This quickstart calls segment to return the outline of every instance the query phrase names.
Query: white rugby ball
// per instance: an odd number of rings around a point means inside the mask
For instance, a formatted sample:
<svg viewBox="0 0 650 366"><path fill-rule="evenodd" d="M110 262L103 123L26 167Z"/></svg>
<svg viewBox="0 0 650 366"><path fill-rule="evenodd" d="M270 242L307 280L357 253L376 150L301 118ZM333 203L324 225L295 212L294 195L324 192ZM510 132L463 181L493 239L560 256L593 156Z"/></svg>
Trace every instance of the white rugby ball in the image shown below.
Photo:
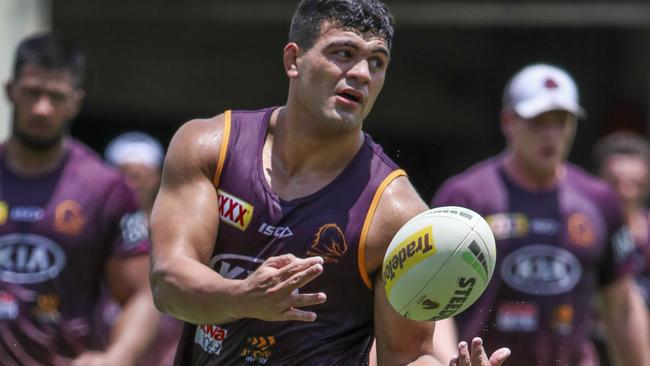
<svg viewBox="0 0 650 366"><path fill-rule="evenodd" d="M454 206L446 206L431 209L412 218L395 235L388 248L383 261L382 278L388 301L398 313L413 320L424 321L438 320L457 315L476 301L486 288L493 275L496 258L495 238L488 224L478 213L466 208Z"/></svg>

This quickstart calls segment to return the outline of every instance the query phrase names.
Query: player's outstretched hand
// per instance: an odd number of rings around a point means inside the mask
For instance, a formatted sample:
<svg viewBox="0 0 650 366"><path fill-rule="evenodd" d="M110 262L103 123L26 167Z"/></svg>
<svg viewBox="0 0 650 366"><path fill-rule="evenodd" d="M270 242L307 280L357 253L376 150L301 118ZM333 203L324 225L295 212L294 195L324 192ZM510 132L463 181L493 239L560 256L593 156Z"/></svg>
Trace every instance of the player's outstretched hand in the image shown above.
<svg viewBox="0 0 650 366"><path fill-rule="evenodd" d="M284 321L288 320L305 321L312 321L316 319L316 313L309 311L299 310L303 307L320 304L326 301L326 296L323 292L315 293L300 293L299 289L320 275L323 271L323 261L321 257L298 258L291 254L268 258L261 266L243 281L242 288L244 301L242 301L244 316L270 321Z"/></svg>
<svg viewBox="0 0 650 366"><path fill-rule="evenodd" d="M466 342L460 342L458 346L459 351L458 356L452 358L449 363L449 366L498 366L503 364L510 354L510 350L507 348L502 348L496 351L488 358L487 354L483 347L482 339L476 336L472 341L471 348L471 352Z"/></svg>

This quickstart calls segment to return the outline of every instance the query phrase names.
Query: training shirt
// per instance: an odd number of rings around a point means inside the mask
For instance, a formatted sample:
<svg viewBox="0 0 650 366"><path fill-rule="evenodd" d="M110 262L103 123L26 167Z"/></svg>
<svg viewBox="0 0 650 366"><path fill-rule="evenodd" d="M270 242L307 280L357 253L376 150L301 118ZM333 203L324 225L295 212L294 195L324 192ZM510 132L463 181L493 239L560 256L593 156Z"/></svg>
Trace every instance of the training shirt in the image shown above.
<svg viewBox="0 0 650 366"><path fill-rule="evenodd" d="M304 308L318 314L315 322L269 322L253 319L243 319L223 324L210 324L188 327L177 356L177 364L214 365L358 365L366 363L373 336L373 296L372 283L361 263L364 253L365 237L377 203L385 186L395 178L404 174L367 135L360 150L338 177L317 192L301 198L285 201L272 191L264 176L262 164L262 151L273 109L226 112L225 139L228 143L218 188L220 223L213 255L209 265L226 278L244 279L267 258L289 253L298 257L321 256L325 259L323 274L299 290L306 293L325 292L328 300L323 304Z"/></svg>
<svg viewBox="0 0 650 366"><path fill-rule="evenodd" d="M615 195L606 184L571 164L566 164L566 175L553 189L539 192L528 191L511 180L503 170L501 156L478 164L446 182L433 199L432 206L455 205L467 207L484 216L495 234L497 250L497 260L494 275L484 294L466 311L457 317L460 339L470 339L474 336L482 336L488 350L506 346L513 350L508 362L514 365L577 365L583 356L592 326L592 301L596 290L633 271L630 254L634 246L623 222L623 218Z"/></svg>
<svg viewBox="0 0 650 366"><path fill-rule="evenodd" d="M636 282L645 301L647 307L650 309L650 235L644 239L638 238L635 237L636 249L637 254L635 256L637 264L637 269ZM644 211L645 224L647 228L648 233L650 233L650 213L646 208Z"/></svg>
<svg viewBox="0 0 650 366"><path fill-rule="evenodd" d="M73 358L85 350L93 347L91 329L92 315L107 262L110 256L127 256L145 254L149 249L144 213L139 210L134 195L117 172L104 165L98 156L79 142L68 139L66 155L60 165L51 172L41 176L29 177L17 175L7 167L4 144L0 146L0 364L5 365L17 365L55 364L63 360Z"/></svg>

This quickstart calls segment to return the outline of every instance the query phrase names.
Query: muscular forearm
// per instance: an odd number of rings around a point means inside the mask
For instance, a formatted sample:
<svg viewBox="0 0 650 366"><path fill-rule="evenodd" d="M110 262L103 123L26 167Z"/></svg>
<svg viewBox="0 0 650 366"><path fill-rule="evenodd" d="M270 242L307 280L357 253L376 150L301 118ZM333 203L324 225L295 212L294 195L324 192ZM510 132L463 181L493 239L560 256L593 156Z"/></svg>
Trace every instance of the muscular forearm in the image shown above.
<svg viewBox="0 0 650 366"><path fill-rule="evenodd" d="M244 318L253 318L268 321L313 321L318 315L312 311L300 309L325 302L325 293L304 293L297 291L323 272L323 259L319 257L298 258L290 254L268 258L254 271L242 280L226 279L199 262L188 257L178 257L165 260L165 264L154 261L151 277L154 298L159 309L185 321L197 324L218 324Z"/></svg>
<svg viewBox="0 0 650 366"><path fill-rule="evenodd" d="M141 290L133 296L123 305L122 310L111 330L110 342L107 348L106 353L114 360L119 360L119 365L133 365L148 347L157 333L160 316L160 313L154 308L150 290L148 287Z"/></svg>
<svg viewBox="0 0 650 366"><path fill-rule="evenodd" d="M608 331L608 335L611 339L609 342L609 352L618 366L649 365L647 346L649 341L647 335L646 320L634 321L635 316L626 316L627 319L623 320L620 325L607 327ZM616 320L611 321L616 323Z"/></svg>
<svg viewBox="0 0 650 366"><path fill-rule="evenodd" d="M435 330L433 340L434 355L439 359L447 362L458 353L458 334L453 317L441 320L435 322Z"/></svg>
<svg viewBox="0 0 650 366"><path fill-rule="evenodd" d="M608 341L608 349L613 359L617 360L617 364L623 366L642 365L646 366L650 365L649 353L647 347L650 342L648 335L648 327L646 310L642 299L639 293L633 290L618 293L618 298L614 300L610 299L604 303L609 306L606 306L603 315L606 324Z"/></svg>
<svg viewBox="0 0 650 366"><path fill-rule="evenodd" d="M228 322L243 317L236 314L237 304L235 298L241 281L225 279L205 265L189 258L179 258L174 260L168 260L164 266L154 265L154 269L151 274L151 284L156 307L161 311L187 322L195 324L215 324Z"/></svg>

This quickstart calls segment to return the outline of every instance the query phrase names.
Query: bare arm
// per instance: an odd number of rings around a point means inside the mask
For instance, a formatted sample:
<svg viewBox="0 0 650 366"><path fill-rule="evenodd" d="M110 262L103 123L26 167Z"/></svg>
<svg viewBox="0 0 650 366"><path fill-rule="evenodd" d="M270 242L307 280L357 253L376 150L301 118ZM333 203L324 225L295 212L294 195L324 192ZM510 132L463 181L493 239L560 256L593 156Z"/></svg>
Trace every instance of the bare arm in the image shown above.
<svg viewBox="0 0 650 366"><path fill-rule="evenodd" d="M117 319L112 327L108 346L104 352L92 351L84 352L75 359L72 365L86 366L97 365L135 365L156 335L160 314L154 307L147 279L149 258L145 254L133 257L109 259L106 270L107 284L112 297L118 301L122 307Z"/></svg>
<svg viewBox="0 0 650 366"><path fill-rule="evenodd" d="M458 354L458 334L455 322L453 318L449 318L437 321L436 320L435 329L435 333L433 337L434 355L440 360L449 360Z"/></svg>
<svg viewBox="0 0 650 366"><path fill-rule="evenodd" d="M647 311L637 287L632 278L628 276L618 280L604 288L600 294L603 307L601 314L607 330L607 343L610 356L619 365L650 365L650 359L648 349L649 344Z"/></svg>
<svg viewBox="0 0 650 366"><path fill-rule="evenodd" d="M377 365L396 365L417 364L442 365L434 358L432 340L434 328L433 322L419 322L403 317L393 309L387 299L381 278L381 266L386 249L394 235L407 220L428 208L417 195L406 178L402 177L395 179L387 188L379 201L375 216L372 220L366 246L366 268L369 273L374 275L374 284L375 302L374 311Z"/></svg>
<svg viewBox="0 0 650 366"><path fill-rule="evenodd" d="M509 355L508 349L501 349L493 354L489 359L483 348L481 340L477 337L469 348L466 342L461 342L456 349L458 357L442 362L434 356L433 338L434 322L420 322L408 319L397 313L388 302L380 275L381 267L385 251L394 235L410 218L428 209L406 177L400 177L391 182L379 201L375 216L372 220L368 237L366 256L366 268L369 274L374 274L375 308L376 361L378 365L436 365L473 366L499 366ZM454 338L446 342L456 342Z"/></svg>
<svg viewBox="0 0 650 366"><path fill-rule="evenodd" d="M149 260L148 256L138 256L129 258L111 259L107 267L109 288L112 295L122 304L122 309L111 330L110 340L106 352L123 365L134 364L151 343L156 335L161 314L155 309L147 279Z"/></svg>
<svg viewBox="0 0 650 366"><path fill-rule="evenodd" d="M154 205L151 220L151 236L153 247L150 278L155 304L159 309L187 322L198 324L208 324L221 323L248 317L269 320L293 320L312 321L316 314L296 309L298 307L311 305L325 301L325 294L296 294L293 290L304 285L322 272L322 259L318 257L300 259L290 255L270 258L245 280L226 279L207 266L214 247L219 225L218 198L212 180L216 167L216 162L223 138L224 115L212 119L191 121L180 128L172 140L165 161L160 189Z"/></svg>

